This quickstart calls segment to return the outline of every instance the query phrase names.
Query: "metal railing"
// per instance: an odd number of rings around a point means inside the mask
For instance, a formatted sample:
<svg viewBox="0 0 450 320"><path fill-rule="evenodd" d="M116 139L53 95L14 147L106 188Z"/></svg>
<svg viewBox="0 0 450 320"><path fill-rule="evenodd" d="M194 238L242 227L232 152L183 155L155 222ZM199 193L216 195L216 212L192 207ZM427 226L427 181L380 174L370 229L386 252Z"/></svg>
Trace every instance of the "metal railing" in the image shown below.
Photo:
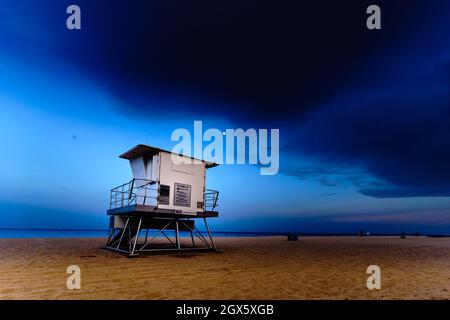
<svg viewBox="0 0 450 320"><path fill-rule="evenodd" d="M204 210L207 211L215 211L217 205L219 193L218 191L209 189L206 189L204 195Z"/></svg>
<svg viewBox="0 0 450 320"><path fill-rule="evenodd" d="M110 209L114 209L138 204L143 205L149 205L158 206L159 190L160 189L159 182L145 179L133 179L128 182L110 190ZM204 211L214 211L217 207L218 198L219 192L215 190L206 189L204 195Z"/></svg>
<svg viewBox="0 0 450 320"><path fill-rule="evenodd" d="M159 184L155 181L143 179L132 179L132 180L115 188L111 189L110 200L110 209L113 209L137 204L150 205L157 205L157 201L159 192Z"/></svg>

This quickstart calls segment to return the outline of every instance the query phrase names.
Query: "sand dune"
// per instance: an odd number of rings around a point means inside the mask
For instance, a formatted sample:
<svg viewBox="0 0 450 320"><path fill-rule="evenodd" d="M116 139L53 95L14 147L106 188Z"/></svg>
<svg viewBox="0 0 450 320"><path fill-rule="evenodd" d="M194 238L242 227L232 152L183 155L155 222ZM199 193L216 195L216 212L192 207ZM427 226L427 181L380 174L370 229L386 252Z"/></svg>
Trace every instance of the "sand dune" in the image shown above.
<svg viewBox="0 0 450 320"><path fill-rule="evenodd" d="M104 243L104 239L0 239L0 299L6 299L450 299L450 238L425 238L421 237L402 239L395 237L307 237L298 242L288 242L282 237L260 237L256 238L218 238L217 242L223 253L204 253L179 255L148 255L132 259L99 249ZM374 264L380 266L382 274L382 290L368 290L366 286L366 267ZM67 290L66 285L66 267L74 264L81 268L81 290Z"/></svg>

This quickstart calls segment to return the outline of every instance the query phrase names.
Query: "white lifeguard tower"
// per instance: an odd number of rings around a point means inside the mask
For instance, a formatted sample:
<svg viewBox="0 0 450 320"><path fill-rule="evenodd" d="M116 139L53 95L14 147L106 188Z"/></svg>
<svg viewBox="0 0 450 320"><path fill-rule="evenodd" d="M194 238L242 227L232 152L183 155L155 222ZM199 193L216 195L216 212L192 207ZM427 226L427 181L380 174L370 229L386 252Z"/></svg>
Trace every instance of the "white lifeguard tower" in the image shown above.
<svg viewBox="0 0 450 320"><path fill-rule="evenodd" d="M180 155L162 149L144 145L138 145L119 157L129 160L133 176L132 180L111 190L110 199L110 207L107 213L110 217L109 234L105 248L111 250L135 256L142 252L180 251L187 250L212 250L217 251L212 235L207 223L207 218L218 217L217 205L219 191L205 189L206 169L217 166L217 164ZM203 220L207 235L203 235L196 225L198 219ZM188 243L181 241L181 232L187 233L190 237ZM153 236L149 238L149 231L156 232Z"/></svg>

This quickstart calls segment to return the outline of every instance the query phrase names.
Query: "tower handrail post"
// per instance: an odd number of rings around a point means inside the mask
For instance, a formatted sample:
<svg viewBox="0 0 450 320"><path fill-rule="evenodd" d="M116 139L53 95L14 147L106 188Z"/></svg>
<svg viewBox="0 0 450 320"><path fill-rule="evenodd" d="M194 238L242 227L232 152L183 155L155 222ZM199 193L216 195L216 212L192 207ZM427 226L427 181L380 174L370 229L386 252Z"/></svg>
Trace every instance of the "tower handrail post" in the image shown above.
<svg viewBox="0 0 450 320"><path fill-rule="evenodd" d="M133 178L129 183L130 185L128 199L128 205L130 204L132 200L131 198L133 193L135 178Z"/></svg>

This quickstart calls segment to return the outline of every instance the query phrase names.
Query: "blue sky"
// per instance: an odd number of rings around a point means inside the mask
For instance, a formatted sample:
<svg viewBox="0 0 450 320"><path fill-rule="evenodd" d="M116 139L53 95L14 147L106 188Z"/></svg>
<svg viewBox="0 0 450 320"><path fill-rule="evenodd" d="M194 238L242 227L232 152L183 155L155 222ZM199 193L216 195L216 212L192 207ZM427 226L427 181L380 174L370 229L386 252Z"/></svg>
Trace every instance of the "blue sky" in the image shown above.
<svg viewBox="0 0 450 320"><path fill-rule="evenodd" d="M385 5L383 29L377 34L369 34L364 25L364 2L351 2L336 8L336 4L303 2L301 6L290 2L287 9L273 8L266 2L214 4L201 1L191 6L176 1L164 3L135 1L132 5L117 1L99 1L94 4L82 0L82 31L68 31L65 27L67 1L0 1L0 227L53 228L102 228L106 226L109 189L131 179L131 173L127 161L118 158L119 154L140 143L171 149L171 132L177 128L193 128L193 120L202 120L204 128L280 128L280 174L273 176L260 176L257 166L223 165L208 171L208 187L220 190L220 218L213 223L216 230L244 231L356 232L361 229L377 232L450 232L450 169L449 91L450 83L450 44L447 39L450 23L443 12L448 12L449 2L437 2L431 7L424 1L416 1L406 8L398 0ZM345 19L336 21L332 10L342 10Z"/></svg>

